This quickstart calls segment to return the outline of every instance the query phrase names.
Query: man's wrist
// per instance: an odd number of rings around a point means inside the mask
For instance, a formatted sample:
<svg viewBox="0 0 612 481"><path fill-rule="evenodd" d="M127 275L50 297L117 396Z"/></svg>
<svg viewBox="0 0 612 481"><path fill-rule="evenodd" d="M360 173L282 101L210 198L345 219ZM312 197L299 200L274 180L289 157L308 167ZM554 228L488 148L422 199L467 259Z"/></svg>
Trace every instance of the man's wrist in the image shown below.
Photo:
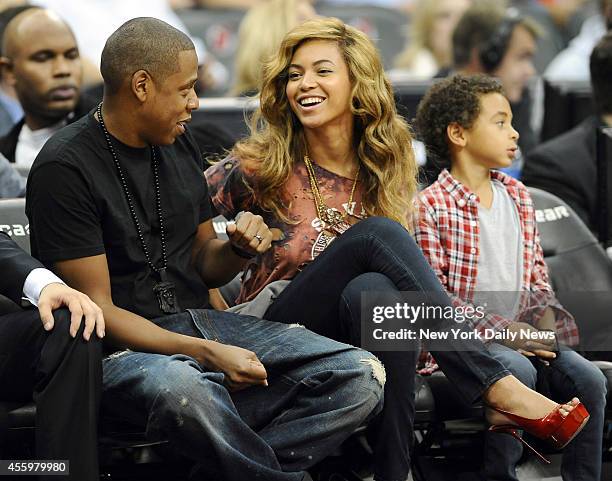
<svg viewBox="0 0 612 481"><path fill-rule="evenodd" d="M210 358L213 349L212 345L217 343L215 341L187 336L181 336L179 352L183 353L193 358L201 365L205 366Z"/></svg>
<svg viewBox="0 0 612 481"><path fill-rule="evenodd" d="M24 298L32 303L33 305L38 306L40 296L44 288L51 284L56 283L65 284L60 278L47 269L43 268L36 268L29 273L24 283L23 292Z"/></svg>

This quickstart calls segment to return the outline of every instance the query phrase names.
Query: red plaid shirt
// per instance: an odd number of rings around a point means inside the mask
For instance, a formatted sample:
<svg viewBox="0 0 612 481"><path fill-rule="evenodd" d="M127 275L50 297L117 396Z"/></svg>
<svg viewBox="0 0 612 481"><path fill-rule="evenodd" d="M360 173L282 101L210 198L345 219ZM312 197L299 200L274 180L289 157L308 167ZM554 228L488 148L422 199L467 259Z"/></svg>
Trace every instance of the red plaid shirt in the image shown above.
<svg viewBox="0 0 612 481"><path fill-rule="evenodd" d="M478 271L479 241L478 196L453 178L445 169L435 183L420 193L417 199L414 220L415 238L440 281L450 295L454 306L464 306L473 302ZM533 202L525 186L520 182L498 171L491 171L491 178L501 182L516 205L520 219L523 247L523 273L520 306L516 321L532 324L541 317L548 306L555 310L557 338L561 343L574 346L579 340L578 330L572 315L559 304L550 285L536 224ZM472 325L479 333L491 329L497 331L505 329L512 321L494 313L488 313ZM438 368L430 353L422 353L420 366L425 366L418 371L427 375Z"/></svg>

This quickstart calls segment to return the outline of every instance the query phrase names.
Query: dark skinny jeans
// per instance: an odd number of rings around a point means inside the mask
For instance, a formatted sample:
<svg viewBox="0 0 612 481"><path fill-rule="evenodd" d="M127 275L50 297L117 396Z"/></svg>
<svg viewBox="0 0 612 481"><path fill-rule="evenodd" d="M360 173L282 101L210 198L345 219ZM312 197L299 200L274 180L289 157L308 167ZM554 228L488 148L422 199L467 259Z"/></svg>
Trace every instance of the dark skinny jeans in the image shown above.
<svg viewBox="0 0 612 481"><path fill-rule="evenodd" d="M381 292L418 291L427 293L432 304L450 306L450 300L413 238L400 224L382 217L371 217L353 226L335 241L297 276L267 310L264 319L281 322L297 322L318 333L334 339L360 346L361 340L361 293L365 291ZM411 348L401 352L374 352L384 364L387 376L383 411L374 424L375 481L405 481L409 471L413 432L415 384L415 367L419 349L418 341L413 341ZM469 402L474 402L496 381L510 374L503 365L491 356L483 343L476 340L453 341L453 349L435 350L435 346L429 346L442 370ZM448 320L440 319L423 327L445 331L455 328L469 329L467 325Z"/></svg>

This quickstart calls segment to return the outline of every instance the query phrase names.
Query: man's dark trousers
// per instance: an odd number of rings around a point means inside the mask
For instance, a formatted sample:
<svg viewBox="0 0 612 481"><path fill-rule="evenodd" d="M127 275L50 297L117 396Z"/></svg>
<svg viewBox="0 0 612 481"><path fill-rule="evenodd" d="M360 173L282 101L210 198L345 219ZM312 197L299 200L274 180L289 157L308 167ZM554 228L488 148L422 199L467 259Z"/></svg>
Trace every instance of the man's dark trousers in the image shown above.
<svg viewBox="0 0 612 481"><path fill-rule="evenodd" d="M70 459L70 477L52 476L40 478L51 481L98 481L97 442L97 423L101 391L101 368L102 344L94 333L89 341L85 341L82 336L84 324L75 338L69 336L70 313L64 309L54 311L55 325L50 333L44 330L37 310L27 310L0 316L0 401L27 402L34 399L37 408L36 423L36 459Z"/></svg>

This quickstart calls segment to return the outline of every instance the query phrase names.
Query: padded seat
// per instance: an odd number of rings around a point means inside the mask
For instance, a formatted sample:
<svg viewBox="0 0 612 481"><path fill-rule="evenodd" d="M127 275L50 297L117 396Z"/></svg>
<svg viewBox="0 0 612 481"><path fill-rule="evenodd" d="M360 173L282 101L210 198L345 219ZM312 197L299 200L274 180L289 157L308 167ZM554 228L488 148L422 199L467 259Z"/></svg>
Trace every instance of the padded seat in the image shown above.
<svg viewBox="0 0 612 481"><path fill-rule="evenodd" d="M436 403L434 394L429 384L422 375L417 374L415 381L415 425L432 423L435 419L436 411Z"/></svg>
<svg viewBox="0 0 612 481"><path fill-rule="evenodd" d="M483 419L483 409L482 405L472 405L467 403L460 395L454 384L444 375L442 371L438 371L424 378L429 387L435 401L435 419L439 421L449 421L463 419Z"/></svg>

